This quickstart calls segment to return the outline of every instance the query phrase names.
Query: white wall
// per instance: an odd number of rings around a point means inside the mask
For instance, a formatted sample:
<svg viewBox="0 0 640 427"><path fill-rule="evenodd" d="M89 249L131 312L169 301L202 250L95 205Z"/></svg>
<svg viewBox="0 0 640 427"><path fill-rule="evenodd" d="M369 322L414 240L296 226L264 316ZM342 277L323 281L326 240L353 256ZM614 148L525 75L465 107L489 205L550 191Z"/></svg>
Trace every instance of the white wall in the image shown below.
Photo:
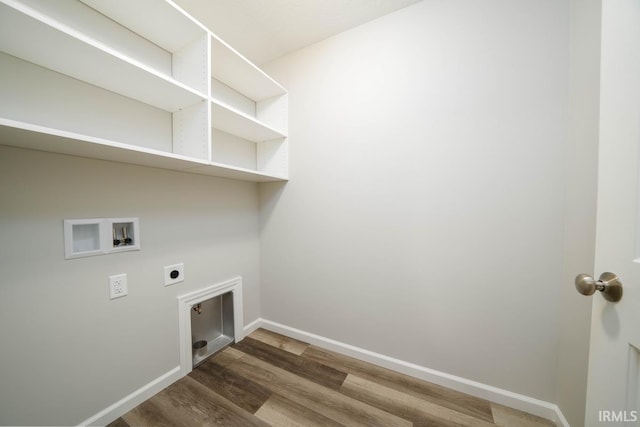
<svg viewBox="0 0 640 427"><path fill-rule="evenodd" d="M175 367L179 364L176 296L239 275L244 277L244 314L246 324L259 316L258 239L258 201L256 184L24 150L0 146L0 253L0 425L76 425ZM142 251L64 261L63 218L124 217L140 217ZM128 273L129 296L109 301L107 276L120 273ZM163 265L185 262L185 283L164 288Z"/></svg>
<svg viewBox="0 0 640 427"><path fill-rule="evenodd" d="M600 46L601 0L571 0L571 40L570 45L571 73L567 163L567 191L565 225L565 283L570 284L577 274L584 273L597 276L594 267L598 156ZM583 297L571 286L564 286L558 296L561 302L559 333L559 354L557 384L557 403L571 425L580 426L584 424L592 298Z"/></svg>
<svg viewBox="0 0 640 427"><path fill-rule="evenodd" d="M559 288L566 286L563 273L565 150L568 105L569 1L545 0L427 0L267 64L266 69L290 91L290 183L261 185L261 310L264 318L417 364L551 402L556 402L556 369L558 356Z"/></svg>

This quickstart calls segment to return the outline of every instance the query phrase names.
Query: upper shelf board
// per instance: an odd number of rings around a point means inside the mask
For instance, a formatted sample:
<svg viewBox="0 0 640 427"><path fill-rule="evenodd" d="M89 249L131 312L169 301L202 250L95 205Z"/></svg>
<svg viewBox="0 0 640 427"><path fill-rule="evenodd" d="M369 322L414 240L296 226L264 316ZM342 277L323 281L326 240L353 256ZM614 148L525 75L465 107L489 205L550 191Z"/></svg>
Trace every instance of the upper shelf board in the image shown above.
<svg viewBox="0 0 640 427"><path fill-rule="evenodd" d="M247 169L219 163L212 162L208 165L187 170L190 173L194 173L232 179L256 182L279 182L288 181L287 176L272 175Z"/></svg>
<svg viewBox="0 0 640 427"><path fill-rule="evenodd" d="M286 133L274 129L249 116L218 101L212 100L212 108L211 113L212 127L242 138L256 143L286 137Z"/></svg>
<svg viewBox="0 0 640 427"><path fill-rule="evenodd" d="M226 43L212 33L211 44L211 61L212 77L222 82L251 99L255 101L259 101L285 94L287 92L283 87L261 70Z"/></svg>
<svg viewBox="0 0 640 427"><path fill-rule="evenodd" d="M191 89L181 83L111 49L25 6L10 0L1 0L0 7L0 50L17 57L44 67L170 112L175 111L203 100L206 96ZM20 34L29 34L29 37L16 36Z"/></svg>
<svg viewBox="0 0 640 427"><path fill-rule="evenodd" d="M84 3L166 50L173 53L197 39L205 36L208 32L205 27L193 19L174 3L166 0L79 0Z"/></svg>

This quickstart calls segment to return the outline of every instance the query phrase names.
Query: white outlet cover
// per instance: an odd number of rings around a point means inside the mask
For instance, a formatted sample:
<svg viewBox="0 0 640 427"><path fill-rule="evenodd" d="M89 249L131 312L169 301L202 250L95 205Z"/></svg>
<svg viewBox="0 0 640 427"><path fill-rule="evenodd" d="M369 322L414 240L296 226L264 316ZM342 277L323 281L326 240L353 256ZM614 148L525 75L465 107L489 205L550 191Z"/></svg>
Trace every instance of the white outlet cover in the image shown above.
<svg viewBox="0 0 640 427"><path fill-rule="evenodd" d="M127 295L128 293L127 278L127 274L119 274L115 275L109 276L109 281L110 299L120 298Z"/></svg>
<svg viewBox="0 0 640 427"><path fill-rule="evenodd" d="M165 286L169 286L184 281L184 263L180 263L175 265L165 266L164 269ZM177 277L171 277L171 272L177 272ZM176 273L173 274L176 275Z"/></svg>

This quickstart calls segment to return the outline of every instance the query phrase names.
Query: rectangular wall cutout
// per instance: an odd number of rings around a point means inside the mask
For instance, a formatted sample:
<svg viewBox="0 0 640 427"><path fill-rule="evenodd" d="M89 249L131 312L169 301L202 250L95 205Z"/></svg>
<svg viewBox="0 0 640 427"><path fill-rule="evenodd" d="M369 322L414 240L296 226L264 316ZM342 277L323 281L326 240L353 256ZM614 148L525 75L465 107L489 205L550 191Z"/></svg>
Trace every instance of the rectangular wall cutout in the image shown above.
<svg viewBox="0 0 640 427"><path fill-rule="evenodd" d="M234 342L233 292L229 292L216 296L193 305L191 313L192 357L192 365L195 367L202 363L209 357L222 349L226 346Z"/></svg>
<svg viewBox="0 0 640 427"><path fill-rule="evenodd" d="M100 250L100 233L99 224L91 223L86 224L72 224L73 246L73 253L91 252Z"/></svg>
<svg viewBox="0 0 640 427"><path fill-rule="evenodd" d="M198 364L230 343L241 341L244 337L242 290L242 277L237 277L227 281L188 293L184 295L178 296L180 359L181 375L187 375Z"/></svg>
<svg viewBox="0 0 640 427"><path fill-rule="evenodd" d="M65 259L98 255L102 253L102 240L101 219L75 219L73 220L64 220Z"/></svg>
<svg viewBox="0 0 640 427"><path fill-rule="evenodd" d="M139 249L138 240L138 222L137 218L131 218L129 219L108 219L107 222L111 224L112 240L112 251L134 250Z"/></svg>
<svg viewBox="0 0 640 427"><path fill-rule="evenodd" d="M93 219L70 219L64 220L65 259L71 259L90 256L101 255L117 252L140 250L139 222L137 218L95 218Z"/></svg>

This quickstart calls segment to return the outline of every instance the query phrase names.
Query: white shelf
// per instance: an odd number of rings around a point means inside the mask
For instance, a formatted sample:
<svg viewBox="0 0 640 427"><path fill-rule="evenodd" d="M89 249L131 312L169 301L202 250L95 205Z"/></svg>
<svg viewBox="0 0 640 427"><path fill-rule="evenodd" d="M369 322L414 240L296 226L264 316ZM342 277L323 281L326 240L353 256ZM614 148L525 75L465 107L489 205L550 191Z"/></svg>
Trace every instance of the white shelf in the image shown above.
<svg viewBox="0 0 640 427"><path fill-rule="evenodd" d="M200 174L220 177L255 182L268 182L287 181L289 177L276 174L269 174L250 169L232 166L225 164L215 162L211 162L205 167L197 167L189 170L189 172Z"/></svg>
<svg viewBox="0 0 640 427"><path fill-rule="evenodd" d="M26 6L10 0L2 0L0 7L0 50L30 62L156 107L172 112L191 105L207 98L205 94L199 93L174 79L85 36ZM28 33L28 37L19 35Z"/></svg>
<svg viewBox="0 0 640 427"><path fill-rule="evenodd" d="M220 81L251 99L255 101L259 101L281 95L286 94L286 90L265 73L230 46L212 33L211 44L211 59L212 77Z"/></svg>
<svg viewBox="0 0 640 427"><path fill-rule="evenodd" d="M211 118L213 127L228 133L256 143L281 138L285 138L286 134L266 125L258 120L216 100L212 100Z"/></svg>
<svg viewBox="0 0 640 427"><path fill-rule="evenodd" d="M5 145L91 158L156 167L165 169L182 170L209 164L209 162L189 157L103 139L27 123L0 118L0 144Z"/></svg>
<svg viewBox="0 0 640 427"><path fill-rule="evenodd" d="M171 1L157 0L79 0L84 3L154 43L166 50L173 53L178 51L203 35L207 33L206 28L188 15Z"/></svg>
<svg viewBox="0 0 640 427"><path fill-rule="evenodd" d="M4 83L0 85L0 144L76 156L256 182L287 181L287 94L284 88L169 0L0 0L0 74ZM211 140L214 133L228 136L222 139Z"/></svg>
<svg viewBox="0 0 640 427"><path fill-rule="evenodd" d="M16 121L0 118L0 144L35 150L138 165L226 178L258 182L285 181L286 177L270 175L250 170L197 159L184 156L83 135Z"/></svg>

